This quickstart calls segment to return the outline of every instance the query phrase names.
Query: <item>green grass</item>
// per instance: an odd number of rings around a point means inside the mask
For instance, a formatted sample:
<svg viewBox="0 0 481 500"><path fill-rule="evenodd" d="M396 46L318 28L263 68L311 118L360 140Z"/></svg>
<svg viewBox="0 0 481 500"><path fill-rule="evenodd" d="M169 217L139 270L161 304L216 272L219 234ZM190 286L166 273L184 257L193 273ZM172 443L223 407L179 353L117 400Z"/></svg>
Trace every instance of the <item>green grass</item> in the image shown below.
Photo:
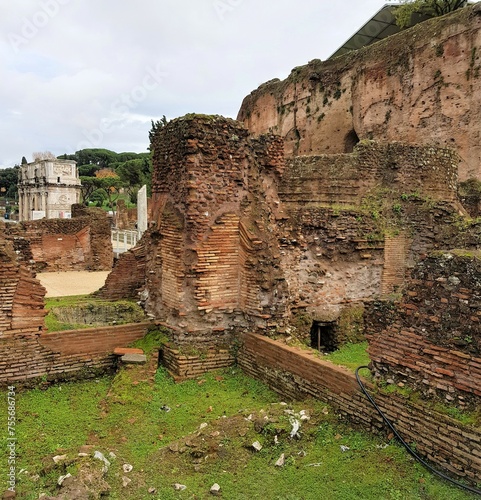
<svg viewBox="0 0 481 500"><path fill-rule="evenodd" d="M50 310L54 307L73 307L78 305L81 303L85 303L91 300L96 300L92 296L86 295L81 295L77 296L71 296L52 298L45 298L45 309L48 311L45 317L45 326L49 332L69 330L74 329L87 328L88 325L64 323L58 320L54 313Z"/></svg>
<svg viewBox="0 0 481 500"><path fill-rule="evenodd" d="M80 296L71 296L45 299L45 306L47 313L45 320L45 325L49 332L86 328L94 326L90 324L70 322L62 321L60 311L64 308L69 315L62 315L66 318L72 317L72 312L76 312L75 318L85 318L85 314L88 313L89 317L96 325L106 324L113 324L105 318L115 319L117 324L142 320L144 314L142 309L133 301L124 300L116 301L109 301L90 295L84 295Z"/></svg>
<svg viewBox="0 0 481 500"><path fill-rule="evenodd" d="M368 341L357 344L347 344L343 346L338 350L326 355L322 356L322 359L329 360L335 364L344 366L354 371L358 367L368 365L370 361L370 359L366 351L368 347Z"/></svg>
<svg viewBox="0 0 481 500"><path fill-rule="evenodd" d="M19 476L17 491L26 500L37 499L40 493L57 494L56 480L60 474L69 471L74 475L79 474L79 465L74 460L81 445L92 444L108 458L111 451L116 455L105 478L111 487L109 498L120 500L210 498L209 489L216 482L221 486L223 499L260 499L305 500L322 498L344 500L355 499L464 500L472 497L435 479L414 462L401 448L378 437L357 431L339 422L335 412L322 402L311 400L285 405L266 386L247 377L235 368L207 374L201 378L175 384L162 368L158 370L154 381L149 381L142 368L122 369L114 378L103 378L93 381L61 384L44 390L31 390L17 394L18 470L25 469ZM304 409L311 419L301 422L300 437L292 439L288 436L292 427L287 409L298 415ZM52 466L51 456L66 453L71 461L64 467ZM264 446L260 452L253 452L249 447L256 439ZM0 478L6 478L6 459L0 458ZM125 462L134 465L133 471L126 474L121 471ZM187 490L174 492L173 483L186 484ZM6 422L6 404L0 407L0 421ZM123 488L121 478L127 474L132 481L128 487ZM285 466L274 466L282 452L285 456ZM158 489L155 495L147 493L150 486ZM349 448L342 452L341 445ZM5 438L1 445L5 450Z"/></svg>
<svg viewBox="0 0 481 500"><path fill-rule="evenodd" d="M158 349L162 345L168 343L169 339L169 331L159 326L153 326L149 328L147 334L143 338L136 341L131 345L134 347L139 348L143 350L147 354L151 354L154 349Z"/></svg>

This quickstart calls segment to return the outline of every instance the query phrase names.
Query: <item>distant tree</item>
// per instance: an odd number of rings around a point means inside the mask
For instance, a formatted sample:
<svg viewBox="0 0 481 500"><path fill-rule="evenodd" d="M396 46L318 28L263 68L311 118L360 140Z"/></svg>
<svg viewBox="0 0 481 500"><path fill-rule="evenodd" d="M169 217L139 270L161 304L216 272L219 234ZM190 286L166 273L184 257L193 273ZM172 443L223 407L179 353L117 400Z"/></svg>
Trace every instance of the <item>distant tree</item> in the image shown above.
<svg viewBox="0 0 481 500"><path fill-rule="evenodd" d="M94 176L80 176L81 186L81 190L82 200L83 204L88 205L92 195L99 187L100 185L99 179Z"/></svg>
<svg viewBox="0 0 481 500"><path fill-rule="evenodd" d="M120 194L122 189L125 185L117 175L113 176L109 175L104 177L98 177L99 187L104 190L107 196L107 203L110 209L114 215L114 225L116 221L115 216L115 204Z"/></svg>
<svg viewBox="0 0 481 500"><path fill-rule="evenodd" d="M8 168L0 169L0 192L3 194L1 195L13 199L15 198L17 192L18 174L20 168L17 164L16 166Z"/></svg>
<svg viewBox="0 0 481 500"><path fill-rule="evenodd" d="M101 189L96 189L92 194L89 201L92 202L96 203L98 207L102 206L104 201L108 199L108 195L104 189L100 188Z"/></svg>
<svg viewBox="0 0 481 500"><path fill-rule="evenodd" d="M21 160L21 165L29 164L28 163L26 159L24 155Z"/></svg>
<svg viewBox="0 0 481 500"><path fill-rule="evenodd" d="M454 11L465 6L469 2L466 0L399 0L400 6L395 8L394 12L394 16L396 20L396 24L401 28L405 28L409 26L413 14L419 14L434 17L440 16Z"/></svg>
<svg viewBox="0 0 481 500"><path fill-rule="evenodd" d="M82 165L78 166L78 167L79 176L84 176L93 177L95 176L95 172L99 169L97 165L88 164L86 165Z"/></svg>

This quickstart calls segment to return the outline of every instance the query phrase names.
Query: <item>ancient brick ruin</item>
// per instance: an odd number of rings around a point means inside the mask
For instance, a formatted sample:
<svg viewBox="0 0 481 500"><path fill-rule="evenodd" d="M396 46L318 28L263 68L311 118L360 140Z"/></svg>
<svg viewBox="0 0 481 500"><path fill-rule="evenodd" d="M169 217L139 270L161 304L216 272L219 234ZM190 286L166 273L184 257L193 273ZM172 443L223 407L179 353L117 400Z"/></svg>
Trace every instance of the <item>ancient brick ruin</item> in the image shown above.
<svg viewBox="0 0 481 500"><path fill-rule="evenodd" d="M481 5L478 3L441 18L432 19L372 45L328 61L313 60L306 65L294 68L286 81L272 80L262 85L245 98L237 118L254 134L275 133L285 138L286 156L299 155L332 154L350 151L359 140L396 141L456 148L462 158L459 168L460 181L472 177L481 178L481 143L479 126L481 103L480 83L481 75Z"/></svg>
<svg viewBox="0 0 481 500"><path fill-rule="evenodd" d="M36 221L26 221L16 225L10 225L5 228L7 238L12 241L16 250L23 255L25 261L32 261L36 271L41 272L85 270L96 271L112 269L113 257L110 222L105 212L101 209L87 208L81 205L72 205L72 219L44 219Z"/></svg>
<svg viewBox="0 0 481 500"><path fill-rule="evenodd" d="M23 384L43 378L50 380L65 379L70 377L89 376L115 367L116 360L113 351L116 346L127 344L144 336L148 325L144 323L111 327L103 327L63 332L48 333L45 328L44 319L46 312L44 305L45 289L35 277L35 272L25 259L25 254L15 249L16 241L5 234L5 226L2 222L0 229L0 385L10 383Z"/></svg>
<svg viewBox="0 0 481 500"><path fill-rule="evenodd" d="M322 344L324 350L332 350L349 341L358 341L364 337L364 316L374 301L401 291L412 267L424 256L434 250L455 247L476 247L479 241L477 225L462 224L464 211L456 196L458 156L452 150L396 143L360 142L350 154L284 158L281 138L269 135L252 138L241 124L225 118L190 115L173 121L160 131L154 141L153 226L136 249L121 258L101 293L105 297L118 297L118 291L142 299L148 312L172 332L173 350L177 344L200 348L230 348L244 331L284 337L293 335L312 347ZM470 385L466 396L476 395Z"/></svg>
<svg viewBox="0 0 481 500"><path fill-rule="evenodd" d="M323 63L316 61L295 70L285 82L269 81L245 99L237 121L217 116L189 115L174 120L158 130L151 144L153 155L152 224L136 247L122 256L99 294L106 298L137 298L156 322L169 329L171 343L163 350L163 363L180 379L237 361L247 373L262 379L285 396L298 397L310 394L332 403L341 414L376 429L381 425L358 392L353 375L320 362L310 354L285 345L289 338L323 351L368 338L373 371L380 380L419 391L423 396L468 409L479 408L481 380L481 284L478 279L481 226L469 218L457 195L458 180L481 176L480 105L481 8L476 4L444 18L433 20L360 51ZM441 415L427 414L421 405L405 404L399 397L379 396L383 408L413 438L425 431L420 447L430 459L461 475L476 479L481 472L480 435ZM28 245L16 258L11 252L25 243L12 237L5 244L3 266L13 266L15 289L24 290L21 277L35 283L26 266ZM41 319L41 292L31 313L36 320L24 330L4 324L22 350L36 353ZM26 307L21 293L7 292L5 304ZM83 347L95 349L90 337ZM16 316L7 306L7 317Z"/></svg>

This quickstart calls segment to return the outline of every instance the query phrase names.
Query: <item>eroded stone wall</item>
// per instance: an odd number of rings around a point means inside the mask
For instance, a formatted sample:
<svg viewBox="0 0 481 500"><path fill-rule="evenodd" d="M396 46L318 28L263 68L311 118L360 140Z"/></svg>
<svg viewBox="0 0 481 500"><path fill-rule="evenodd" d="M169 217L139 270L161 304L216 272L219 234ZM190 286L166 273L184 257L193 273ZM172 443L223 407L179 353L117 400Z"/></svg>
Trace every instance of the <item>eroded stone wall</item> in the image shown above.
<svg viewBox="0 0 481 500"><path fill-rule="evenodd" d="M387 145L365 140L350 154L295 158L284 162L282 138L270 135L252 138L240 123L225 118L190 115L173 121L159 131L152 144L154 166L153 189L153 225L138 248L123 255L102 292L105 297L118 297L117 291L141 298L150 314L171 329L175 342L207 346L211 344L230 344L237 332L246 329L289 334L290 323L296 324L306 338L314 321L341 321L345 310L361 308L363 302L394 291L403 284L407 262L415 261L417 253L436 248L443 223L436 218L434 207L442 204L453 219L457 210L456 189L457 155L452 150L395 143ZM350 338L350 334L339 331L341 337Z"/></svg>
<svg viewBox="0 0 481 500"><path fill-rule="evenodd" d="M275 136L251 140L246 131L238 122L220 117L186 116L172 122L160 131L153 143L153 208L155 224L151 232L147 258L146 304L148 311L184 333L176 335L178 341L208 341L213 339L231 341L232 330L237 326L244 326L257 319L263 324L268 316L263 308L275 308L276 279L279 274L274 265L278 261L275 236L268 233L265 228L273 223L277 205L277 179L284 167L282 141Z"/></svg>
<svg viewBox="0 0 481 500"><path fill-rule="evenodd" d="M253 134L277 133L285 139L286 156L330 154L349 152L359 139L372 139L389 142L396 141L455 148L461 156L460 180L472 177L481 178L481 145L479 124L481 104L481 6L477 4L443 17L429 20L375 44L328 61L315 60L306 65L294 69L285 81L273 80L264 84L244 99L238 117Z"/></svg>

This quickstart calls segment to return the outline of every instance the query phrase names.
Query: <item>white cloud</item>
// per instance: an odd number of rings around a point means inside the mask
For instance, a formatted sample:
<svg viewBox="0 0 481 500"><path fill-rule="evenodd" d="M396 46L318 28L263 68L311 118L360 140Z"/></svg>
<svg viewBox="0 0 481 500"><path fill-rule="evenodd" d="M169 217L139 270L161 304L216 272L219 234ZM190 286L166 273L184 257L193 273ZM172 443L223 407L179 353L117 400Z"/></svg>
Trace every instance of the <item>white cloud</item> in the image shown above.
<svg viewBox="0 0 481 500"><path fill-rule="evenodd" d="M222 114L235 117L244 97L264 81L277 77L285 78L292 68L315 58L325 59L385 3L381 0L344 0L342 4L315 0L150 0L126 2L115 0L24 0L20 2L1 2L0 7L0 65L2 77L0 83L0 166L11 166L25 155L29 160L32 150L50 150L57 154L70 153L86 142L118 151L141 151L147 148L150 119L157 119L163 115L172 118L191 112Z"/></svg>

